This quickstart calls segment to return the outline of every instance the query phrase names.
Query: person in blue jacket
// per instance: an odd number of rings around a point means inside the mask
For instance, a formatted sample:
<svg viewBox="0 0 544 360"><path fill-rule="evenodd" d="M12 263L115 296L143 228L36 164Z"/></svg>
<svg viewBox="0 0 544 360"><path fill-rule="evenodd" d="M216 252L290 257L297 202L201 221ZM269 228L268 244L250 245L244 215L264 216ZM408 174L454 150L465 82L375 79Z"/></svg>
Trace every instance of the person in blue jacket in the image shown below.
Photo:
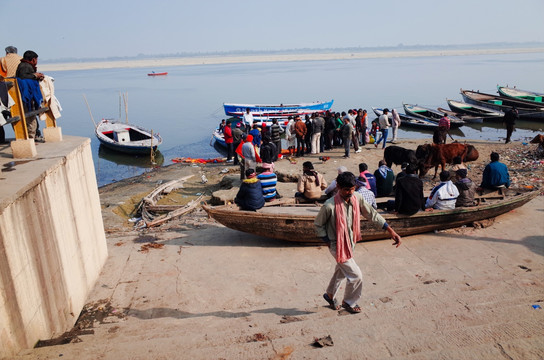
<svg viewBox="0 0 544 360"><path fill-rule="evenodd" d="M480 188L495 190L504 185L507 189L510 185L510 180L509 173L507 167L504 163L499 162L500 157L498 153L492 152L490 156L491 162L485 167L482 178L482 182Z"/></svg>
<svg viewBox="0 0 544 360"><path fill-rule="evenodd" d="M235 203L239 205L242 210L255 211L263 207L265 203L261 182L260 182L254 169L247 169L245 172L246 178L243 180L239 190L235 198Z"/></svg>

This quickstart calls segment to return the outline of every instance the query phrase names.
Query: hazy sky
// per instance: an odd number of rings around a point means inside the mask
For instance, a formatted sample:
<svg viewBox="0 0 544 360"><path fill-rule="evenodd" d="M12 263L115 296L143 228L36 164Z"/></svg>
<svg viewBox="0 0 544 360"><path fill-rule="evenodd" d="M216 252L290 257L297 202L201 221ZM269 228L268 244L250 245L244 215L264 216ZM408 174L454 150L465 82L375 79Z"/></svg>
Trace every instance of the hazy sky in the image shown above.
<svg viewBox="0 0 544 360"><path fill-rule="evenodd" d="M135 56L139 54L169 54L181 52L198 52L242 50L279 50L284 49L386 46L428 44L438 45L507 42L544 41L544 0L376 0L339 0L335 1L311 0L157 0L151 1L129 0L97 0L89 1L67 0L0 0L1 10L5 22L1 35L0 49L10 44L18 47L20 54L29 49L36 51L43 60L66 58L96 58L116 56Z"/></svg>

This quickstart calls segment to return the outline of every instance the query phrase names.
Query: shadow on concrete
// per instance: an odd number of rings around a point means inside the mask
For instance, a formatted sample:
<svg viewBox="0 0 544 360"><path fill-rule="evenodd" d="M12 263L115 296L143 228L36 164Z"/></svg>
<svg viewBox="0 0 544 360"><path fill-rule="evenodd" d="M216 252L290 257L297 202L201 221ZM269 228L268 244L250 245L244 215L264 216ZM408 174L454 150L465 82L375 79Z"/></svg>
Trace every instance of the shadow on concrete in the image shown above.
<svg viewBox="0 0 544 360"><path fill-rule="evenodd" d="M472 236L464 234L461 235L457 234L437 233L433 236L448 238L457 238L461 236L463 239L480 241L484 241L494 243L499 243L512 244L526 246L530 250L539 255L544 256L544 236L538 236L534 235L525 237L520 240L516 240L500 239L490 237L478 236Z"/></svg>
<svg viewBox="0 0 544 360"><path fill-rule="evenodd" d="M135 317L141 319L152 319L169 317L171 318L182 319L204 317L212 316L222 318L238 318L251 316L251 314L263 313L266 314L275 314L279 316L292 316L313 314L313 312L306 311L290 308L286 309L280 308L273 308L256 310L249 312L240 312L218 311L203 313L192 313L176 309L166 308L151 308L143 310L135 309L125 309L125 315Z"/></svg>
<svg viewBox="0 0 544 360"><path fill-rule="evenodd" d="M222 227L220 229L220 236L218 236L218 226L211 225L194 230L184 231L183 234L188 236L160 242L166 245L182 246L186 245L199 246L232 246L255 247L275 248L296 247L307 247L308 245L299 244L295 242L291 242L258 236ZM316 246L315 244L310 246Z"/></svg>

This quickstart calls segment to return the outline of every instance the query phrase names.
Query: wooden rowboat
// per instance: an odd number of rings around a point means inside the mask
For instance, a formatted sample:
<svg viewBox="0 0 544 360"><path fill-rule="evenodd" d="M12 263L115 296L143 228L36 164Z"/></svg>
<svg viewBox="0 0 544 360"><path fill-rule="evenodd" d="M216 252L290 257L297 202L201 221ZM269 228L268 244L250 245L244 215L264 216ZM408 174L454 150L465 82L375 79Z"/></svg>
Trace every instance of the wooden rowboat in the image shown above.
<svg viewBox="0 0 544 360"><path fill-rule="evenodd" d="M504 112L498 110L494 110L489 108L451 99L447 99L448 105L453 112L460 114L472 116L479 117L487 119L502 119L504 116Z"/></svg>
<svg viewBox="0 0 544 360"><path fill-rule="evenodd" d="M168 75L168 72L163 72L157 73L154 72L146 74L149 76L163 76Z"/></svg>
<svg viewBox="0 0 544 360"><path fill-rule="evenodd" d="M497 86L497 91L499 95L503 97L526 101L534 103L540 106L544 106L544 93L540 93L531 91L523 90L515 88L511 88L506 86Z"/></svg>
<svg viewBox="0 0 544 360"><path fill-rule="evenodd" d="M417 117L423 118L438 123L441 118L445 115L444 113L435 109L430 108L418 105L411 104L407 104L403 103L406 114ZM450 123L450 128L458 128L464 125L464 121L456 117L452 116L448 116Z"/></svg>
<svg viewBox="0 0 544 360"><path fill-rule="evenodd" d="M113 150L131 154L149 154L151 149L156 150L158 146L162 143L162 138L158 133L154 133L141 127L123 122L104 119L96 126L95 133L99 141L105 146Z"/></svg>
<svg viewBox="0 0 544 360"><path fill-rule="evenodd" d="M431 121L420 117L416 117L400 113L399 112L399 116L401 120L401 126L405 126L415 128L422 130L429 130L433 131L438 128L438 123L434 121ZM383 108L378 108L372 107L373 112L379 117L383 114Z"/></svg>
<svg viewBox="0 0 544 360"><path fill-rule="evenodd" d="M504 112L505 113L513 107L516 107L520 117L529 120L543 121L544 117L544 104L539 104L521 100L498 96L498 95L483 93L477 91L465 90L461 89L460 92L465 102L476 105Z"/></svg>
<svg viewBox="0 0 544 360"><path fill-rule="evenodd" d="M213 207L214 206L203 205L204 210L214 219L225 226L232 229L260 236L304 244L324 245L316 235L314 225L314 220L320 209L321 205L317 204L296 204L287 201L268 203L256 212L239 210L237 205L232 204ZM538 191L520 193L516 192L501 199L497 199L489 197L481 199L480 205L472 207L463 207L450 210L438 210L417 213L411 216L380 213L400 236L406 236L444 229L453 228L498 216L524 205L538 195ZM362 241L385 239L389 237L388 233L381 229L377 229L372 223L361 217L361 227Z"/></svg>

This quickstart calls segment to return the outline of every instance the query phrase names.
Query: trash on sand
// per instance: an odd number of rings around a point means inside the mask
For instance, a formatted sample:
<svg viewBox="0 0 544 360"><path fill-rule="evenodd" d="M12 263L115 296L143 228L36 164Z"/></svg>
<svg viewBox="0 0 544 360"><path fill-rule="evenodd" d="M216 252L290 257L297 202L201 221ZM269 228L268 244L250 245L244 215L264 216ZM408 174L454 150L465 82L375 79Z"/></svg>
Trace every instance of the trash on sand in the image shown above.
<svg viewBox="0 0 544 360"><path fill-rule="evenodd" d="M135 217L128 219L129 222L134 223L135 223L141 220L143 218L139 217Z"/></svg>
<svg viewBox="0 0 544 360"><path fill-rule="evenodd" d="M208 182L208 181L207 177L203 174L201 177L201 182L204 184Z"/></svg>
<svg viewBox="0 0 544 360"><path fill-rule="evenodd" d="M333 346L334 344L332 339L330 335L327 336L322 338L315 338L314 341L313 346L321 348L325 346Z"/></svg>
<svg viewBox="0 0 544 360"><path fill-rule="evenodd" d="M536 309L542 309L542 307L540 305L536 304L531 306L533 307L531 308Z"/></svg>

